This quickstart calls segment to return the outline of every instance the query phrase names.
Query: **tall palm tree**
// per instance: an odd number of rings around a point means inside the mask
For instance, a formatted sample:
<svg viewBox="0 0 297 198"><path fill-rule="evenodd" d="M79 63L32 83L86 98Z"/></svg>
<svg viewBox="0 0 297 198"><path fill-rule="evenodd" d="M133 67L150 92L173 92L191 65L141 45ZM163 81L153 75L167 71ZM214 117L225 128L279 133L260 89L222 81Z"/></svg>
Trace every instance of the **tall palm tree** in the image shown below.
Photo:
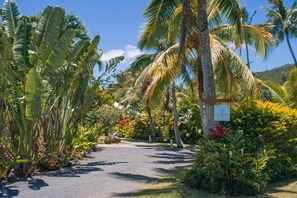
<svg viewBox="0 0 297 198"><path fill-rule="evenodd" d="M146 101L147 101L151 104L159 104L164 96L164 90L171 85L172 98L173 106L174 130L176 142L178 148L183 148L184 146L180 136L178 125L178 112L176 103L177 103L175 82L176 78L180 75L180 67L177 67L180 63L177 58L178 50L178 45L173 45L167 49L159 52L159 53L156 57L142 74L149 82L149 84L145 91L144 97Z"/></svg>
<svg viewBox="0 0 297 198"><path fill-rule="evenodd" d="M297 67L297 60L291 45L290 38L295 37L297 37L297 16L296 18L297 12L297 2L295 1L292 5L290 9L287 9L283 0L269 0L269 5L270 3L271 8L264 7L264 8L267 12L266 16L267 18L267 24L263 24L269 28L275 37L275 44L278 45L282 40L286 39L289 49L294 61L295 66Z"/></svg>
<svg viewBox="0 0 297 198"><path fill-rule="evenodd" d="M204 102L203 105L204 105L205 117L207 119L203 120L206 124L202 124L206 127L204 130L204 138L208 138L209 134L209 130L215 128L214 113L214 105L216 98L216 92L215 88L213 68L212 61L210 45L209 31L207 13L207 0L198 0L198 16L199 20L198 24L199 34L199 41L201 57L201 61L203 77L204 87L204 97L206 100L210 100L210 102Z"/></svg>
<svg viewBox="0 0 297 198"><path fill-rule="evenodd" d="M250 57L249 49L249 45L253 44L251 43L249 38L250 36L246 33L244 33L244 38L245 36L244 43L244 44L246 52L247 65L250 70L251 66ZM254 11L252 15L250 17L249 14L245 7L244 8L243 6L242 11L243 24L251 25L253 20L253 18L255 15L257 11Z"/></svg>
<svg viewBox="0 0 297 198"><path fill-rule="evenodd" d="M162 1L153 1L145 11L144 16L146 20L146 24L140 37L139 44L141 48L155 49L154 47L162 45L162 42L167 41L167 43L174 43L180 39L180 45L179 53L180 59L184 59L184 63L175 64L171 65L181 68L176 70L167 70L171 72L177 71L185 74L189 73L185 68L190 65L196 68L191 67L199 82L199 91L200 105L204 106L201 100L205 97L204 94L209 87L204 85L204 72L211 72L212 69L202 72L201 52L206 51L201 46L199 49L200 37L198 27L199 14L197 10L198 1L183 0L169 1L164 0ZM220 1L216 0L211 0L209 4L207 12L209 24L207 28L209 32L209 42L206 42L205 45L211 45L211 59L214 65L215 75L221 75L221 78L216 77L217 81L216 86L220 86L220 89L227 84L228 91L234 91L239 89L234 89L239 84L243 85L238 78L245 77L244 82L253 83L253 78L250 72L243 62L236 54L223 43L225 41L234 43L234 40L239 40L238 43L242 43L242 30L245 29L251 36L251 42L255 43L256 52L266 54L268 45L271 39L271 35L262 28L249 25L242 25L242 20L231 16L240 16L241 10L237 1L229 0ZM209 128L206 124L206 116L202 116L203 125L205 136L208 136L208 130ZM231 25L221 25L224 21L220 16L225 16L231 23ZM167 53L172 51L172 46L170 46ZM183 75L184 79L187 79L189 75ZM236 24L236 31L234 31L234 24ZM220 80L227 83L219 83ZM224 91L221 90L217 95ZM170 76L179 76L176 74ZM211 78L206 80L208 82ZM209 106L213 106L211 103ZM210 114L208 117L212 117Z"/></svg>

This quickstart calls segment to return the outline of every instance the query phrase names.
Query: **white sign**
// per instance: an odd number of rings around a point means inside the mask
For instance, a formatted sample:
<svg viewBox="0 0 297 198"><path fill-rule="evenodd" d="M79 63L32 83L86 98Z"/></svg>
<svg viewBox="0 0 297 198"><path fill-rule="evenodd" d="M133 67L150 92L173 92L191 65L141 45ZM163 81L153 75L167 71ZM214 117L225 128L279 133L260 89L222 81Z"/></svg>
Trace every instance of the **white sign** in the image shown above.
<svg viewBox="0 0 297 198"><path fill-rule="evenodd" d="M214 120L217 121L230 121L230 104L225 104L227 105L215 105L214 108Z"/></svg>

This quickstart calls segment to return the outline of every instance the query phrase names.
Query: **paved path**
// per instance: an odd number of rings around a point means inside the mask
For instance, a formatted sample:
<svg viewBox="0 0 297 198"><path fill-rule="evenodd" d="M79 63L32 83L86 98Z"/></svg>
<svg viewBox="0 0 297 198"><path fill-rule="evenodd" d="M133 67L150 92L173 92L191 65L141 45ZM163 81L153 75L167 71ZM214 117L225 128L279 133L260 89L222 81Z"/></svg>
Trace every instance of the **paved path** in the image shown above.
<svg viewBox="0 0 297 198"><path fill-rule="evenodd" d="M127 197L128 193L141 188L146 184L155 180L167 174L171 171L180 167L186 166L192 164L191 151L187 150L168 150L145 143L133 142L128 142L127 144L111 145L100 145L100 151L92 153L86 158L80 162L80 165L75 166L70 169L65 169L58 171L50 172L32 179L6 184L0 184L0 197L49 198L94 198L117 197Z"/></svg>

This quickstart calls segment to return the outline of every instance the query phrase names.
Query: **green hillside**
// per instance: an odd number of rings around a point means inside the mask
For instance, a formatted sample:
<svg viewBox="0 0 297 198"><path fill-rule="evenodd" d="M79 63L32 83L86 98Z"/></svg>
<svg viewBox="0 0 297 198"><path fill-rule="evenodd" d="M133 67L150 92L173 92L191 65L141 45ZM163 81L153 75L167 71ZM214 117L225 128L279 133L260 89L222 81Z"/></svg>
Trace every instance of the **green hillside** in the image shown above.
<svg viewBox="0 0 297 198"><path fill-rule="evenodd" d="M270 80L280 84L283 84L285 81L290 71L294 66L293 64L287 64L280 67L274 68L274 69L261 72L258 72L254 73L255 77L260 79L263 80Z"/></svg>

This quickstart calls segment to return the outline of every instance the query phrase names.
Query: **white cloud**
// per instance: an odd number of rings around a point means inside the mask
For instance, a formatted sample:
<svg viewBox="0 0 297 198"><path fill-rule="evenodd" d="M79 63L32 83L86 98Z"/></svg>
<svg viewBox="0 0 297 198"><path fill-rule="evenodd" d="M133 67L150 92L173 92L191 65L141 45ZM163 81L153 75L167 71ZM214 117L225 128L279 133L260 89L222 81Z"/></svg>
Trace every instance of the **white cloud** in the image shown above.
<svg viewBox="0 0 297 198"><path fill-rule="evenodd" d="M142 52L135 46L131 45L127 45L125 48L126 52L125 53L125 57L128 59L132 59L142 54Z"/></svg>
<svg viewBox="0 0 297 198"><path fill-rule="evenodd" d="M126 45L124 49L116 49L108 51L104 53L103 54L101 58L102 61L105 62L115 57L119 56L123 56L125 57L124 64L127 60L131 60L142 54L142 51L140 50L135 46L131 45Z"/></svg>
<svg viewBox="0 0 297 198"><path fill-rule="evenodd" d="M124 56L125 52L124 50L118 49L114 49L116 50L111 50L107 52L103 53L102 58L101 56L101 61L105 62L115 57L120 56Z"/></svg>

